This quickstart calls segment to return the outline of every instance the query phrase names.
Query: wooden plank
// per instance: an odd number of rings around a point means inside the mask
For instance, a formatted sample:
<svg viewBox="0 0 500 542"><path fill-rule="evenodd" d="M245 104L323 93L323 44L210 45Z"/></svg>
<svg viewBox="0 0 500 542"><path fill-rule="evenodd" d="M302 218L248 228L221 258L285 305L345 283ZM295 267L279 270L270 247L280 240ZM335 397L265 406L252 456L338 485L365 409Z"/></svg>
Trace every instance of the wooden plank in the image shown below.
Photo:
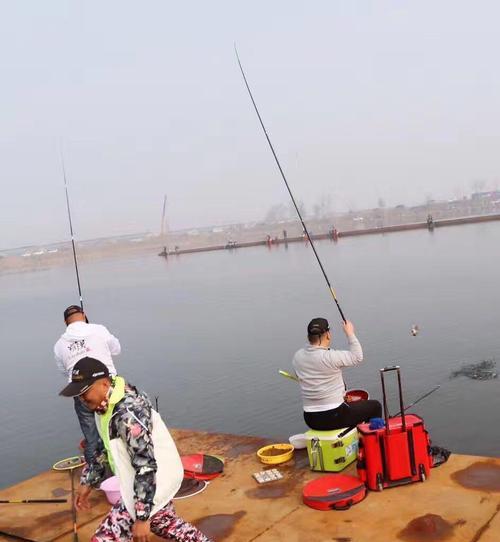
<svg viewBox="0 0 500 542"><path fill-rule="evenodd" d="M461 542L498 542L500 529L500 459L452 455L447 463L431 471L431 476L426 482L370 493L363 502L344 512L319 512L302 504L302 488L306 482L322 475L309 470L305 451L296 452L293 460L279 468L285 476L283 480L258 486L251 474L264 469L255 454L258 448L271 441L262 438L186 431L172 431L182 454L202 452L216 454L225 458L225 473L210 483L207 489L195 497L174 501L179 515L198 526L203 532L217 541L258 542L320 542L324 541L349 542L384 542L388 541L427 542L446 540ZM51 505L5 505L0 516L0 529L41 542L72 542L70 503ZM0 492L0 498L48 498L68 495L70 488L69 474L51 471ZM79 540L89 540L110 506L97 492L93 498L95 505L91 512L79 514ZM355 474L355 468L352 464L346 471Z"/></svg>

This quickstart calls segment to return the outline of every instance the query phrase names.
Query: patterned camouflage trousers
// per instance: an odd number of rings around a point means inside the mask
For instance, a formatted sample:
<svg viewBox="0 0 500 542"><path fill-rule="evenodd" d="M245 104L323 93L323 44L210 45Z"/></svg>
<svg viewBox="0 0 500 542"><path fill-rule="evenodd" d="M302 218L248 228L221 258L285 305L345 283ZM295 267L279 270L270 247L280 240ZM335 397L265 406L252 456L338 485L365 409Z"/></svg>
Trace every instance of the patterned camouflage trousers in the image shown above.
<svg viewBox="0 0 500 542"><path fill-rule="evenodd" d="M160 510L150 518L150 527L152 532L158 536L166 539L175 540L179 542L211 542L206 536L194 526L177 516L171 500L165 507ZM119 542L132 541L132 529L134 521L126 509L122 501L118 501L112 508L101 524L91 540L91 542Z"/></svg>

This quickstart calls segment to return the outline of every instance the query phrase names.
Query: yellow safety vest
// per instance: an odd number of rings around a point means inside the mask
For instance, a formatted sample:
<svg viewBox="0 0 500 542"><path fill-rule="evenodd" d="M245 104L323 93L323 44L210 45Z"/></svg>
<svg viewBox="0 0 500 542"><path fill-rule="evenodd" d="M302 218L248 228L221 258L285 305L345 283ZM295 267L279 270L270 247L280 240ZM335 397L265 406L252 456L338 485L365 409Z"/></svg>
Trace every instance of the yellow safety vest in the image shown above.
<svg viewBox="0 0 500 542"><path fill-rule="evenodd" d="M125 381L123 377L115 376L113 379L113 383L114 387L111 395L109 399L109 403L108 408L104 414L100 415L100 434L107 454L108 462L113 473L115 474L115 466L110 447L110 441L109 426L116 404L124 398L125 394Z"/></svg>

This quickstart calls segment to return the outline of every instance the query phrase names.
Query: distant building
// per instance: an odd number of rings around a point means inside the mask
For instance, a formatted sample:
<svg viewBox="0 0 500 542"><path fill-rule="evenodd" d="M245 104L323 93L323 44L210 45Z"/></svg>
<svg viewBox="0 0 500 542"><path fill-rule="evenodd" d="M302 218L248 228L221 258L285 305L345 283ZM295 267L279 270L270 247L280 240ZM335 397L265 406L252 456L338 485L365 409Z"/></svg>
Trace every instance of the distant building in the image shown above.
<svg viewBox="0 0 500 542"><path fill-rule="evenodd" d="M500 199L500 190L496 190L494 191L480 192L476 192L471 195L471 200L495 200Z"/></svg>

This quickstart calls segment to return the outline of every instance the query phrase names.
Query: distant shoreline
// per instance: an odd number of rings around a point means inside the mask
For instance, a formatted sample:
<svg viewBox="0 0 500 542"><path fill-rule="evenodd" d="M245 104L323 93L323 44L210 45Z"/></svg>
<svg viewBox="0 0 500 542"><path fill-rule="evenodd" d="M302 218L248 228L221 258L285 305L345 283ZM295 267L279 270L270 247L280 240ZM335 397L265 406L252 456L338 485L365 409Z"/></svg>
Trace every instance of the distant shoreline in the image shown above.
<svg viewBox="0 0 500 542"><path fill-rule="evenodd" d="M427 229L431 231L435 228L450 226L496 221L500 221L500 212L499 214L485 215L447 219L433 221L429 224L428 222L421 222L377 227L354 230L350 230L342 231L332 230L327 233L317 234L311 234L311 240L325 240L330 239L335 242L342 238L354 236L371 235L415 230L420 229ZM303 235L299 237L278 237L255 241L226 243L225 245L216 245L166 251L159 253L159 256L167 257L188 254L224 250L234 250L240 248L245 248L259 246L266 246L271 247L277 245L286 245L289 243L308 242L307 236Z"/></svg>
<svg viewBox="0 0 500 542"><path fill-rule="evenodd" d="M95 247L77 245L78 260L82 265L91 262L130 256L160 256L175 257L180 255L225 250L236 250L242 248L261 246L271 247L307 241L297 223L286 224L288 231L281 227L266 225L246 231L232 232L232 236L239 235L242 239L237 241L227 240L227 232L209 235L190 236L186 234L169 237L169 253L165 254L165 239L159 236L146 238L142 243L110 243ZM5 256L0 258L0 275L29 272L73 265L73 258L70 243L55 252L39 251L28 256ZM328 221L311 221L308 227L313 240L322 240L329 239L333 242L349 237L428 229L428 223L423 221L352 229L337 230L335 235ZM496 221L500 221L500 212L491 214L439 219L433 220L433 227L438 229L443 227Z"/></svg>

